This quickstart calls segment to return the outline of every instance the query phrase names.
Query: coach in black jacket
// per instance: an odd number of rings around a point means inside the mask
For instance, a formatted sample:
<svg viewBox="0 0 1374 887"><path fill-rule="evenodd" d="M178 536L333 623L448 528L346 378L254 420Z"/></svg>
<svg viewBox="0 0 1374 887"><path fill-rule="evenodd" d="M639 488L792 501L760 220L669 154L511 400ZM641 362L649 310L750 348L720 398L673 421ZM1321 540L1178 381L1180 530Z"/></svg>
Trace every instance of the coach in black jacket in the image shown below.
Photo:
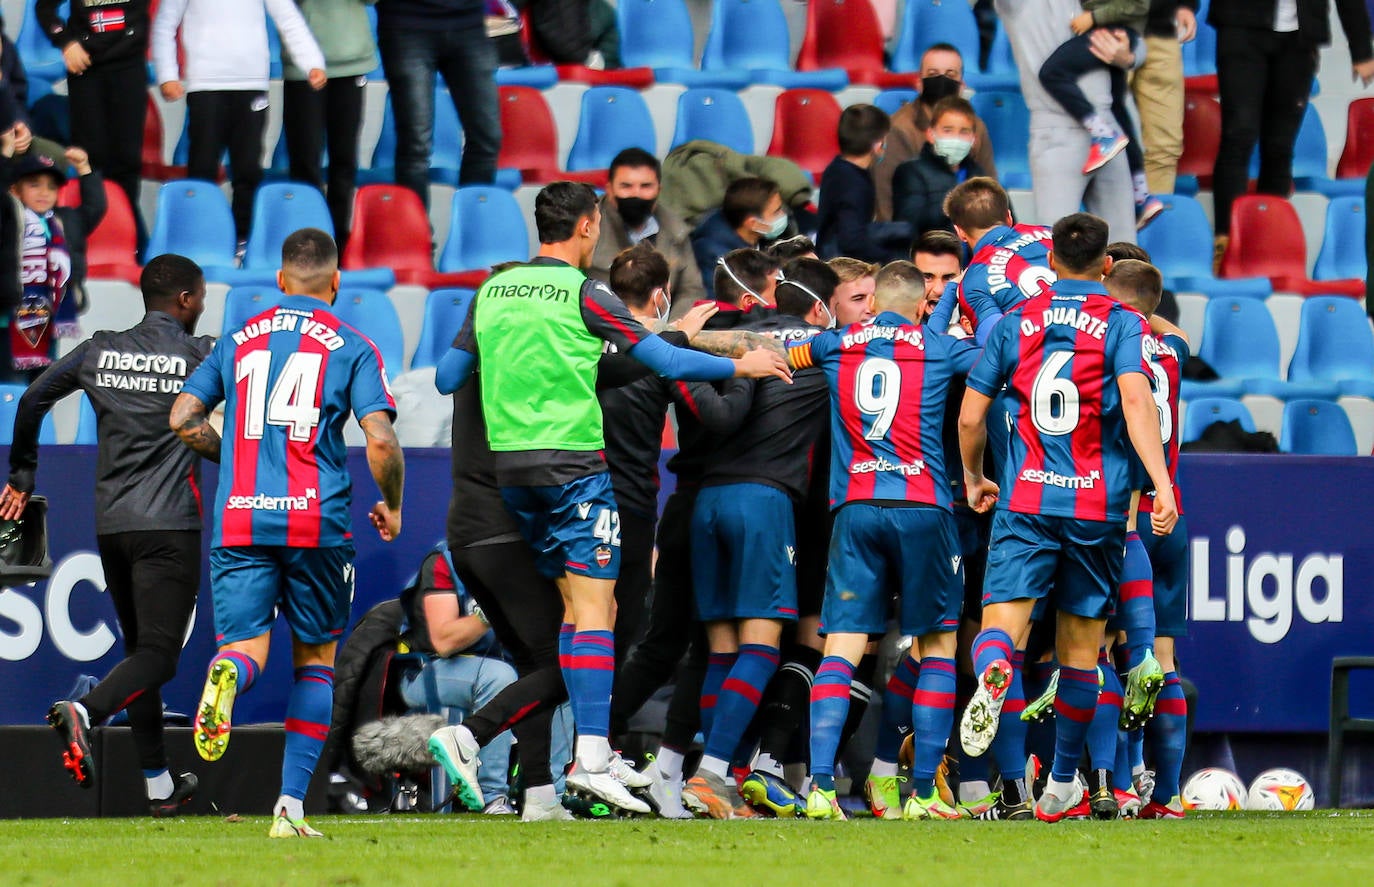
<svg viewBox="0 0 1374 887"><path fill-rule="evenodd" d="M1292 187L1292 162L1294 145L1315 76L1319 48L1332 40L1329 26L1330 0L1213 0L1207 20L1217 31L1216 57L1222 113L1222 137L1214 168L1215 211L1218 259L1226 246L1232 202L1247 189L1249 159L1258 140L1260 157L1257 191L1287 197ZM1369 16L1362 0L1334 0L1350 49L1354 73L1367 87L1374 79L1374 53Z"/></svg>

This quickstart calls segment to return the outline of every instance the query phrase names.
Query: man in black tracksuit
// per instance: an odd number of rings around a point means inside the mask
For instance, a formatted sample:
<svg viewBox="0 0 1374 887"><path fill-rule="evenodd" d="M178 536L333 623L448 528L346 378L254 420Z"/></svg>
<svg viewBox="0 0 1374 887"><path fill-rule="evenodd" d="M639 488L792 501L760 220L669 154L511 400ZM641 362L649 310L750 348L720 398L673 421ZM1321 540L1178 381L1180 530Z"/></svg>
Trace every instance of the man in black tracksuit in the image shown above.
<svg viewBox="0 0 1374 887"><path fill-rule="evenodd" d="M98 431L96 532L105 578L125 642L126 656L97 686L79 700L55 702L47 718L62 738L65 765L79 785L90 787L96 774L86 730L122 709L127 710L154 817L172 815L197 789L194 774L169 775L164 747L160 687L174 675L199 588L202 520L199 485L199 459L169 428L167 415L185 380L211 350L213 339L192 334L204 307L205 283L200 267L185 257L167 254L148 262L140 281L147 314L137 326L123 332L99 331L49 368L31 384L18 405L11 449L9 483L0 496L0 519L17 520L34 488L40 423L55 402L80 389L87 393L96 414Z"/></svg>

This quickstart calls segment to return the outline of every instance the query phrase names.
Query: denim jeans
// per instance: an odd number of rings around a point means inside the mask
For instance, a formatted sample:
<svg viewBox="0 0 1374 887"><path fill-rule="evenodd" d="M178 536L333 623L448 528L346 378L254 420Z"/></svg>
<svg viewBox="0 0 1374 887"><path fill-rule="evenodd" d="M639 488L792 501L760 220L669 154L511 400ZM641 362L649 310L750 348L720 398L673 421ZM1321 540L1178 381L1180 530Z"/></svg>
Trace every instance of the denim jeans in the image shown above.
<svg viewBox="0 0 1374 887"><path fill-rule="evenodd" d="M489 702L517 678L514 668L502 661L483 657L459 655L427 662L422 669L408 671L400 681L401 696L409 707L447 716L451 724L457 724ZM512 741L512 734L506 730L481 749L479 756L478 782L486 799L509 794L508 776Z"/></svg>
<svg viewBox="0 0 1374 887"><path fill-rule="evenodd" d="M428 207L429 163L432 148L436 73L441 74L457 110L464 138L459 184L490 184L494 179L501 138L498 92L494 77L497 60L496 50L482 27L467 29L440 29L432 30L386 29L379 32L378 41L396 125L396 151L394 161L397 183L414 190Z"/></svg>

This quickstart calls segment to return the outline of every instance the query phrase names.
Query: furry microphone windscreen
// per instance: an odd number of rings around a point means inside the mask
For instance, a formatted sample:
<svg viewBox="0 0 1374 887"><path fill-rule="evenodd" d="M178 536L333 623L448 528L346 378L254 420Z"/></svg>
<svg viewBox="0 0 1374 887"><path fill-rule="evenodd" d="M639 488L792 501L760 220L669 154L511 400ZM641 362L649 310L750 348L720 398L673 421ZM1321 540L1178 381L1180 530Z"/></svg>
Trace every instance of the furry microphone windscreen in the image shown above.
<svg viewBox="0 0 1374 887"><path fill-rule="evenodd" d="M427 748L428 739L437 730L447 725L446 718L433 714L410 714L387 717L363 725L354 732L352 745L355 761L364 772L371 776L400 772L421 772L437 765Z"/></svg>

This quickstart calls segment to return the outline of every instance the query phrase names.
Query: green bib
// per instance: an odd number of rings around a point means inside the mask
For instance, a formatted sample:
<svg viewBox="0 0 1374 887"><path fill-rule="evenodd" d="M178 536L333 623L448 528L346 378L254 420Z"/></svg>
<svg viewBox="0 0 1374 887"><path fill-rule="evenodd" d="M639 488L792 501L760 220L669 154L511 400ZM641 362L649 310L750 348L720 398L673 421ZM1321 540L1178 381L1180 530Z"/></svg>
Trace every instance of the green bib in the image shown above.
<svg viewBox="0 0 1374 887"><path fill-rule="evenodd" d="M479 373L482 404L491 449L495 452L538 450L594 451L604 448L601 410L596 394L597 365L605 345L587 329L581 313L581 288L587 276L572 266L536 264L514 267L488 279L475 296L474 330L480 355Z"/></svg>

